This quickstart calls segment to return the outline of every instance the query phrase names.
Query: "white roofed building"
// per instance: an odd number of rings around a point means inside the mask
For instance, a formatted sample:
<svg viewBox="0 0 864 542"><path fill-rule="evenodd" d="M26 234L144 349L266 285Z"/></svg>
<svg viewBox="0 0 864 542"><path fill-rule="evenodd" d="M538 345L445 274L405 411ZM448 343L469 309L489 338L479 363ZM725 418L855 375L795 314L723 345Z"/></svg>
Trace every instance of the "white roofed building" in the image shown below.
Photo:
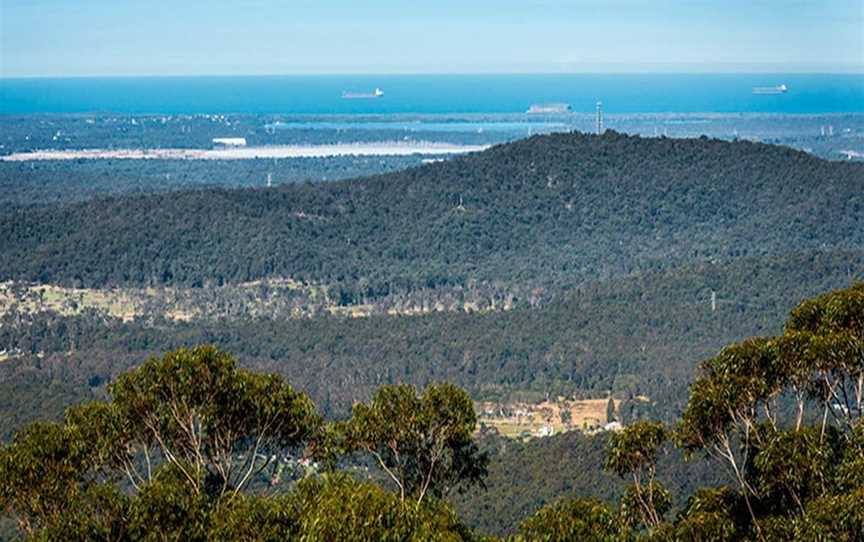
<svg viewBox="0 0 864 542"><path fill-rule="evenodd" d="M213 138L212 142L214 146L225 147L244 147L247 143L245 138Z"/></svg>

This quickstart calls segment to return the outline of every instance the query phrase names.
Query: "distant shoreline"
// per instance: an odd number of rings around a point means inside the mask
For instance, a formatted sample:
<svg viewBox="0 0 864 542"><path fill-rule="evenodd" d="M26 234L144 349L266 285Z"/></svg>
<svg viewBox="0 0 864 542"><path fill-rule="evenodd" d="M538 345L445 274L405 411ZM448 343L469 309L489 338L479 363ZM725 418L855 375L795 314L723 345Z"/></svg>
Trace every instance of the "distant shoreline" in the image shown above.
<svg viewBox="0 0 864 542"><path fill-rule="evenodd" d="M257 114L277 117L296 115L469 114L524 114L531 104L553 102L569 103L574 112L592 113L598 100L603 102L608 113L787 113L791 114L864 113L864 73L823 74L779 73L668 74L591 74L561 73L557 74L417 75L345 75L277 77L169 77L0 79L0 115L38 113L82 113L176 115L228 115ZM341 98L345 89L371 89L379 86L387 94L380 99L348 100ZM778 95L753 95L752 88L777 86L787 85L789 92Z"/></svg>
<svg viewBox="0 0 864 542"><path fill-rule="evenodd" d="M189 160L229 160L295 158L319 158L349 156L395 156L460 154L483 151L491 145L465 145L430 142L402 143L392 143L372 143L317 145L284 145L203 149L180 148L132 149L94 149L40 150L15 153L0 157L0 161L18 162L23 161L97 159L166 159Z"/></svg>

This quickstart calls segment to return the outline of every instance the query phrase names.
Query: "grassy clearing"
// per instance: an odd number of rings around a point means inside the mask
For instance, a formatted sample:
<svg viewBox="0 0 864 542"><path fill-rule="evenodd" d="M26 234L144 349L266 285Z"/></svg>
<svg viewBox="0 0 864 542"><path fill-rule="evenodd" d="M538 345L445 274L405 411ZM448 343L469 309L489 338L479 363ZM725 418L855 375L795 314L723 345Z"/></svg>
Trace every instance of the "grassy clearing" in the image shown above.
<svg viewBox="0 0 864 542"><path fill-rule="evenodd" d="M11 312L24 313L51 312L66 316L74 316L86 310L95 310L108 316L126 321L156 317L185 322L203 319L232 318L252 318L302 319L324 314L348 318L363 318L378 314L408 316L444 312L480 313L511 310L514 306L510 298L496 300L494 296L466 302L456 299L440 300L422 293L415 299L400 295L370 303L340 305L328 285L304 283L288 278L273 278L237 284L199 288L185 288L165 287L81 289L50 285L32 285L0 282L0 316Z"/></svg>
<svg viewBox="0 0 864 542"><path fill-rule="evenodd" d="M480 423L495 429L504 436L512 438L525 438L540 437L575 430L589 431L603 427L607 422L607 411L608 399L565 400L561 399L554 401L544 401L537 403L526 403L520 402L503 404L490 402L479 403L475 405ZM620 404L620 400L614 400L616 413Z"/></svg>
<svg viewBox="0 0 864 542"><path fill-rule="evenodd" d="M96 310L110 317L131 321L156 314L175 321L188 321L209 316L217 317L225 314L226 306L239 305L235 310L247 315L265 315L275 305L287 299L313 300L326 294L326 289L303 284L289 279L275 279L268 281L258 281L210 289L176 288L130 288L80 289L49 285L17 285L11 282L0 283L0 316L12 311L22 313L53 312L66 316L76 315L86 310ZM302 316L306 312L301 308L291 311L292 316Z"/></svg>

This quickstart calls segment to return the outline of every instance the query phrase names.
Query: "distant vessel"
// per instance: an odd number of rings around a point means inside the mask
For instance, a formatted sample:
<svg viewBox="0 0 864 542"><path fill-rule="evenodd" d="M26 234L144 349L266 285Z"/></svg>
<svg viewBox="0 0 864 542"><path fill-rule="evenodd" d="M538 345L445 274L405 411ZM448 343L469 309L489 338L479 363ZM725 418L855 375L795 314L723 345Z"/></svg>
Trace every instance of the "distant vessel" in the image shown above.
<svg viewBox="0 0 864 542"><path fill-rule="evenodd" d="M753 94L782 94L787 92L788 88L785 84L782 84L778 86L768 87L753 87Z"/></svg>
<svg viewBox="0 0 864 542"><path fill-rule="evenodd" d="M346 91L342 93L342 99L374 99L379 98L384 96L384 92L379 88L375 88L373 92L366 93L350 92Z"/></svg>
<svg viewBox="0 0 864 542"><path fill-rule="evenodd" d="M528 108L527 113L535 113L533 114L543 113L547 114L552 113L566 113L571 111L571 107L570 104L564 103L543 103L539 104L533 104Z"/></svg>

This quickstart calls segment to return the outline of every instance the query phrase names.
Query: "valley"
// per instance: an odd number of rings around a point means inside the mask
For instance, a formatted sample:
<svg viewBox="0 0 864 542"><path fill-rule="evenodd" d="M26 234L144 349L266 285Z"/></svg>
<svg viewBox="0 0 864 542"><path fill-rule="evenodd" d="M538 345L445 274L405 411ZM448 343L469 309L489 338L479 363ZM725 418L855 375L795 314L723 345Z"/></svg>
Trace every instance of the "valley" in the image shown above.
<svg viewBox="0 0 864 542"><path fill-rule="evenodd" d="M9 208L0 215L0 252L0 440L8 441L19 428L39 419L59 419L66 408L84 401L103 400L116 377L165 351L212 343L235 354L243 368L281 375L307 394L327 420L342 420L383 385L409 384L419 389L448 381L466 390L477 416L476 436L491 456L490 495L473 492L452 501L472 526L496 533L510 532L513 522L575 487L582 494L611 500L621 484L599 470L603 447L621 428L645 419L672 423L683 414L697 364L733 341L783 332L783 317L803 298L864 281L864 164L828 161L786 148L753 143L637 137L608 132L602 136L562 134L535 137L472 154L370 177L322 183L294 183L259 189L213 187L81 198ZM677 455L668 460L681 507L694 486L723 483L725 478L704 464L688 465ZM552 480L543 463L574 452L573 473ZM59 176L63 169L51 161L45 165ZM516 467L523 474L512 480L505 474Z"/></svg>
<svg viewBox="0 0 864 542"><path fill-rule="evenodd" d="M361 2L43 1L0 0L0 542L864 542L864 43L864 0L722 2L648 1Z"/></svg>

